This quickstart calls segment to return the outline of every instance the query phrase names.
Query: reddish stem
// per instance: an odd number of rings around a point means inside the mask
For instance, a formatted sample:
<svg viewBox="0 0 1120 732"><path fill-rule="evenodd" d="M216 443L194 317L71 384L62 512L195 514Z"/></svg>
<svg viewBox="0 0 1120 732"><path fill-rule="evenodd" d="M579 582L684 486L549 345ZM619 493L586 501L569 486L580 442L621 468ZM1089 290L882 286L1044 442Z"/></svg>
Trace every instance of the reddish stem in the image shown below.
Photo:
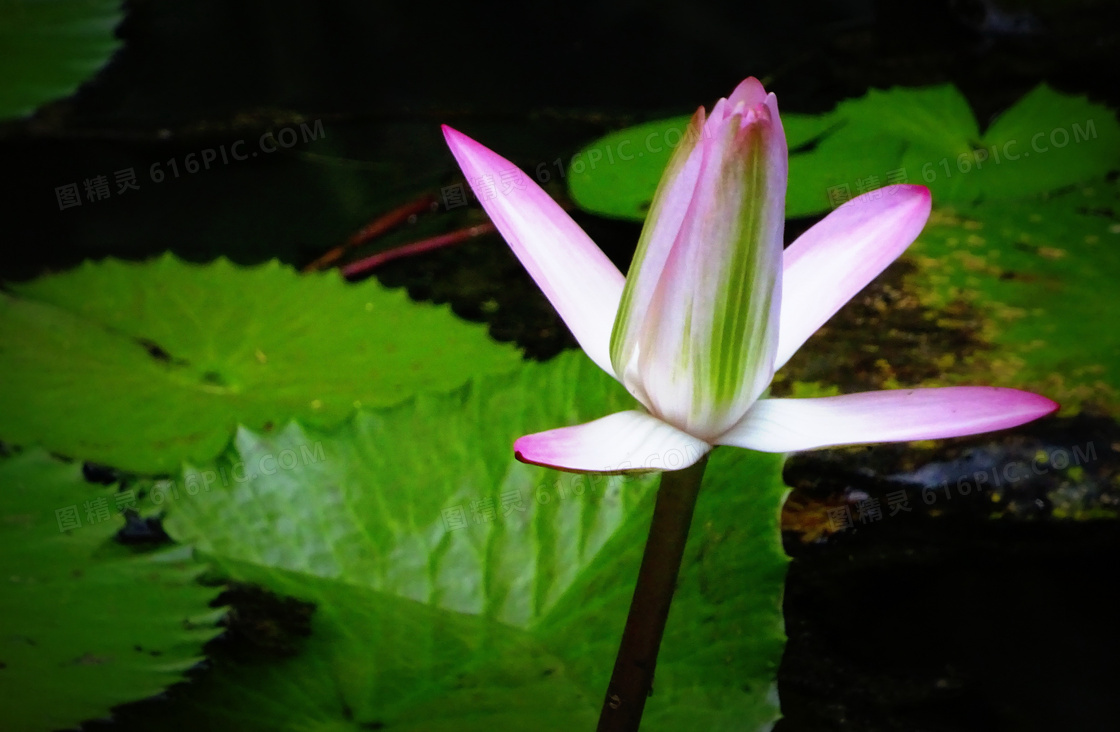
<svg viewBox="0 0 1120 732"><path fill-rule="evenodd" d="M408 244L375 254L342 267L341 272L347 278L353 278L369 272L387 262L400 258L414 255L456 244L488 234L496 232L496 227L489 222Z"/></svg>
<svg viewBox="0 0 1120 732"><path fill-rule="evenodd" d="M315 271L327 268L342 258L346 251L382 235L406 222L409 218L431 210L437 201L432 194L425 194L419 198L403 205L375 219L353 235L342 245L333 248L303 268L303 272Z"/></svg>

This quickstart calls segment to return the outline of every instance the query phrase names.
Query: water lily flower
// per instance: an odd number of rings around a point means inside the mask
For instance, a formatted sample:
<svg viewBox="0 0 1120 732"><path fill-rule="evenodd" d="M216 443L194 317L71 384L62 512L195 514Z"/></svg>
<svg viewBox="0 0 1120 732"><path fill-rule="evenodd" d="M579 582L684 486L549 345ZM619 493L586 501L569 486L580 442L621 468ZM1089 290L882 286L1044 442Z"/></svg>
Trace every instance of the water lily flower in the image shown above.
<svg viewBox="0 0 1120 732"><path fill-rule="evenodd" d="M834 210L782 252L788 160L787 148L775 96L749 77L706 115L702 106L694 115L661 180L643 228L629 273L625 278L563 209L513 164L458 131L443 126L448 145L497 229L561 316L589 358L623 384L641 406L589 422L520 437L513 446L519 460L562 470L605 473L685 469L718 444L779 453L848 444L942 438L1010 428L1053 412L1059 405L1040 395L1010 388L958 387L886 390L820 398L766 398L774 374L821 325L904 251L921 231L932 209L930 193L923 185L895 185L855 198Z"/></svg>

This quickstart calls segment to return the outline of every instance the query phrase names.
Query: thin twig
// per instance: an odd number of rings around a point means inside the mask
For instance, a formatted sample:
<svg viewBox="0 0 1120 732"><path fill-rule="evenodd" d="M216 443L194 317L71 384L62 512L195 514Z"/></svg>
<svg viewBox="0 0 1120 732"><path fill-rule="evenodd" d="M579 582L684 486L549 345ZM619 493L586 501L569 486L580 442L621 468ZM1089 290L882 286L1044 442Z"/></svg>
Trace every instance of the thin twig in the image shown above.
<svg viewBox="0 0 1120 732"><path fill-rule="evenodd" d="M408 244L375 254L347 265L340 269L345 278L355 278L389 261L464 242L496 231L496 227L489 222Z"/></svg>
<svg viewBox="0 0 1120 732"><path fill-rule="evenodd" d="M651 694L657 657L676 584L697 498L708 457L704 456L697 464L683 470L662 473L653 516L639 572L638 579L615 664L598 723L597 732L636 732L639 728L647 697Z"/></svg>
<svg viewBox="0 0 1120 732"><path fill-rule="evenodd" d="M317 271L328 268L345 255L346 251L382 235L406 222L409 218L430 210L437 202L432 194L425 194L417 199L401 206L375 219L353 235L343 244L333 248L303 268L303 272Z"/></svg>

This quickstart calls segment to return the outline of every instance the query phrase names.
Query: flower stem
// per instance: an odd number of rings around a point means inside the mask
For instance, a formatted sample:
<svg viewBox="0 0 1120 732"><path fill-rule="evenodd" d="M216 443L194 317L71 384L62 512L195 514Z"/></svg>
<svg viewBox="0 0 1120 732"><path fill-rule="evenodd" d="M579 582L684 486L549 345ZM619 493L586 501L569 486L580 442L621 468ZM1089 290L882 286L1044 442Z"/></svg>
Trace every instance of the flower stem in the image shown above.
<svg viewBox="0 0 1120 732"><path fill-rule="evenodd" d="M708 458L706 454L700 461L686 469L662 473L653 516L639 572L638 579L615 664L598 723L597 732L637 732L647 697L651 694L656 661L676 584L697 498Z"/></svg>

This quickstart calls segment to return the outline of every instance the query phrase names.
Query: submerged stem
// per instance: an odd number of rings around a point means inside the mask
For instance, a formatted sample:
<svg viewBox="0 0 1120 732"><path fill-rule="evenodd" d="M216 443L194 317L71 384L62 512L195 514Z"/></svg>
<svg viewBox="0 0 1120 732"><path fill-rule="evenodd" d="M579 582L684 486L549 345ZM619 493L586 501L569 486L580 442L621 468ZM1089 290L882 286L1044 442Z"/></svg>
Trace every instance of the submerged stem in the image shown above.
<svg viewBox="0 0 1120 732"><path fill-rule="evenodd" d="M686 469L663 473L657 495L653 517L639 572L638 579L615 664L598 723L597 732L635 732L639 727L647 697L651 694L656 661L676 584L698 494L708 458L706 454L700 461Z"/></svg>

